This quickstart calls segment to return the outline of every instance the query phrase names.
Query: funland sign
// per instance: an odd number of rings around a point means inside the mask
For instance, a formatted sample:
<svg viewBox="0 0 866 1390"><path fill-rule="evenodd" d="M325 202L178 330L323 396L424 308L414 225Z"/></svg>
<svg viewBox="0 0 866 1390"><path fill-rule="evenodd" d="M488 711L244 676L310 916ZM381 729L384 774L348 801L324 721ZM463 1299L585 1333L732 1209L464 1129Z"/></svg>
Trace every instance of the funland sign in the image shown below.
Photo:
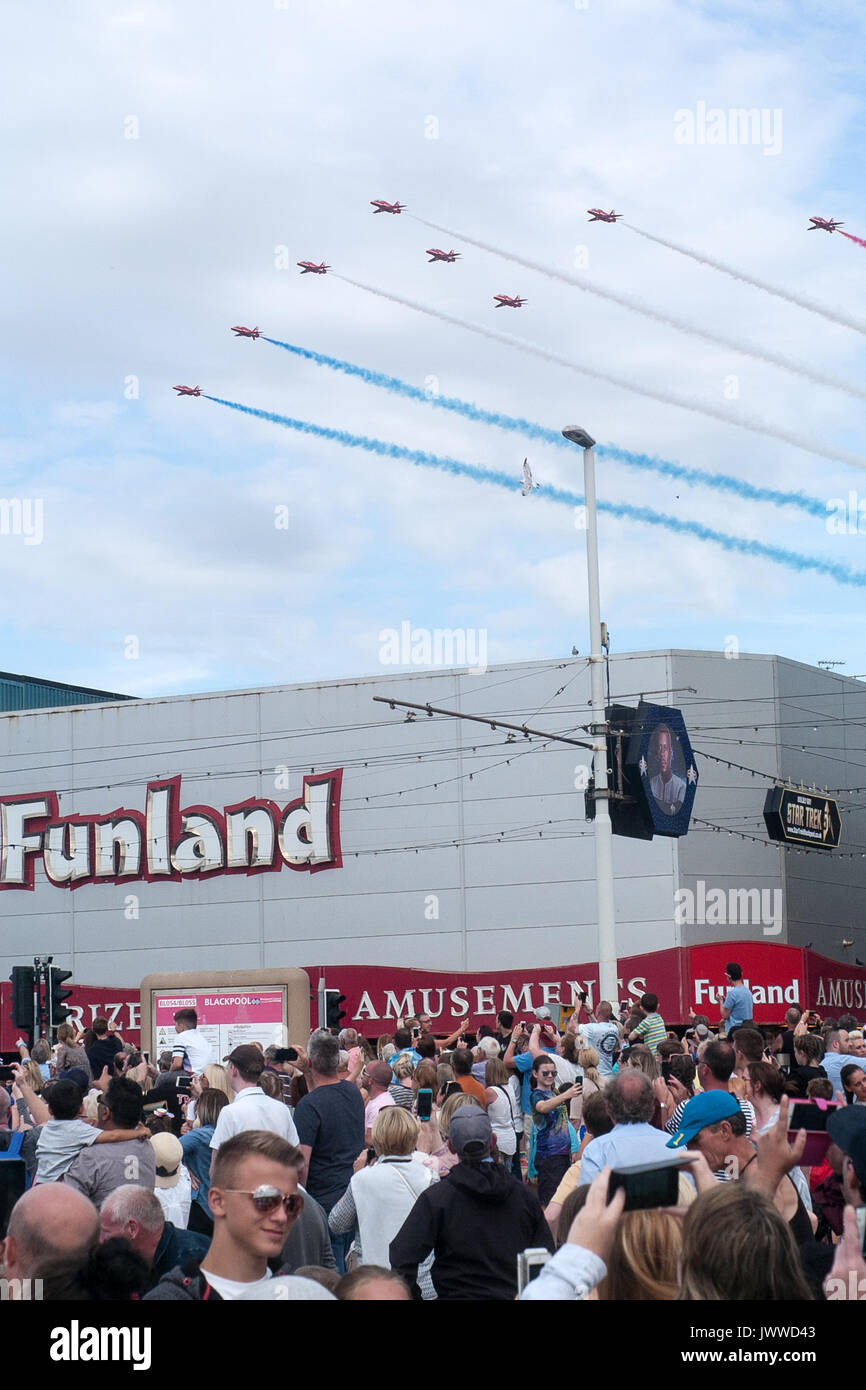
<svg viewBox="0 0 866 1390"><path fill-rule="evenodd" d="M55 791L0 797L0 890L34 889L36 860L41 857L47 881L58 887L75 888L87 883L123 883L139 880L154 882L225 874L279 872L283 866L312 873L342 866L339 817L342 769L303 777L303 795L282 807L269 799L251 798L218 810L205 805L181 806L181 776L147 783L144 812L123 807L104 815L58 815L58 796Z"/></svg>

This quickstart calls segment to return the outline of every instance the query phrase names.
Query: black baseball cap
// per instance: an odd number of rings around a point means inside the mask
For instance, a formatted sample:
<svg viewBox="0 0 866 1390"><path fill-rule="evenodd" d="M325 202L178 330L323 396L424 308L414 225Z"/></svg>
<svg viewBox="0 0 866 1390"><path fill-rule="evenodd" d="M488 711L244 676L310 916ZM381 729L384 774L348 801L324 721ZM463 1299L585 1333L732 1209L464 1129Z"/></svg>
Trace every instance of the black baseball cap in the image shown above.
<svg viewBox="0 0 866 1390"><path fill-rule="evenodd" d="M827 1131L831 1139L845 1155L851 1158L858 1181L862 1188L866 1189L866 1106L849 1105L838 1107L827 1119Z"/></svg>

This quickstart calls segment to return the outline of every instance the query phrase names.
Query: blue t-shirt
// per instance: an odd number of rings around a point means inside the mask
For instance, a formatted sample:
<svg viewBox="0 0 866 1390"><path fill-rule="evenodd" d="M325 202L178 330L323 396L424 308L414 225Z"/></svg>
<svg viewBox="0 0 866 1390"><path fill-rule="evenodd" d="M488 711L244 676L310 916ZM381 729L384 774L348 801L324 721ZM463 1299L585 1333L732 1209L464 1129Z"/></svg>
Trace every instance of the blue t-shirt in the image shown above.
<svg viewBox="0 0 866 1390"><path fill-rule="evenodd" d="M743 985L737 985L729 988L723 1003L723 1007L731 1011L726 1023L726 1033L730 1033L734 1029L753 1019L753 1000L751 992Z"/></svg>
<svg viewBox="0 0 866 1390"><path fill-rule="evenodd" d="M554 1097L553 1091L532 1090L531 1095L532 1116L535 1128L536 1145L535 1150L537 1158L543 1158L571 1153L571 1132L568 1120L566 1103L562 1103L543 1113L536 1110L537 1101L548 1101Z"/></svg>
<svg viewBox="0 0 866 1390"><path fill-rule="evenodd" d="M422 1060L420 1054L413 1048L405 1048L393 1055L389 1060L393 1072L396 1061L400 1057L409 1056L414 1067Z"/></svg>

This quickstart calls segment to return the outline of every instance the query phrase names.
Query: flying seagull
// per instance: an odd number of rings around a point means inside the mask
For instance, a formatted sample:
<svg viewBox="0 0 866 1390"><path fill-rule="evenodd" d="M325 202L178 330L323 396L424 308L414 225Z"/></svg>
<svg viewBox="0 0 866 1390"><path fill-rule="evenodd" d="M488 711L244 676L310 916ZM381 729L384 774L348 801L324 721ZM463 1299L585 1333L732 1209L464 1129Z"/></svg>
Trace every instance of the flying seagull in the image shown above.
<svg viewBox="0 0 866 1390"><path fill-rule="evenodd" d="M532 472L526 457L523 462L523 476L522 497L528 495L534 487L538 488L540 485L534 482Z"/></svg>

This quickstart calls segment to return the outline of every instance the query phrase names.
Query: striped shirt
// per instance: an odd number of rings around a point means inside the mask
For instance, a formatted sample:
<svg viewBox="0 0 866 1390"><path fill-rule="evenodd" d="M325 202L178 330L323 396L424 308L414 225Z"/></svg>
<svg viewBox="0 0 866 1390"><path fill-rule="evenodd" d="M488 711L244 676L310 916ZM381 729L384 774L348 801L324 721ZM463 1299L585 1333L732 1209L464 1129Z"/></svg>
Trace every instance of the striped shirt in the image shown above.
<svg viewBox="0 0 866 1390"><path fill-rule="evenodd" d="M636 1036L635 1041L643 1043L650 1048L652 1054L656 1055L659 1044L667 1038L666 1026L658 1011L647 1015L641 1022L634 1031Z"/></svg>
<svg viewBox="0 0 866 1390"><path fill-rule="evenodd" d="M678 1133L680 1126L683 1112L688 1101L691 1097L679 1102L675 1108L671 1117L666 1123L664 1127L670 1134L674 1135ZM746 1120L746 1137L750 1136L755 1120L755 1113L751 1102L745 1099L736 1100Z"/></svg>

